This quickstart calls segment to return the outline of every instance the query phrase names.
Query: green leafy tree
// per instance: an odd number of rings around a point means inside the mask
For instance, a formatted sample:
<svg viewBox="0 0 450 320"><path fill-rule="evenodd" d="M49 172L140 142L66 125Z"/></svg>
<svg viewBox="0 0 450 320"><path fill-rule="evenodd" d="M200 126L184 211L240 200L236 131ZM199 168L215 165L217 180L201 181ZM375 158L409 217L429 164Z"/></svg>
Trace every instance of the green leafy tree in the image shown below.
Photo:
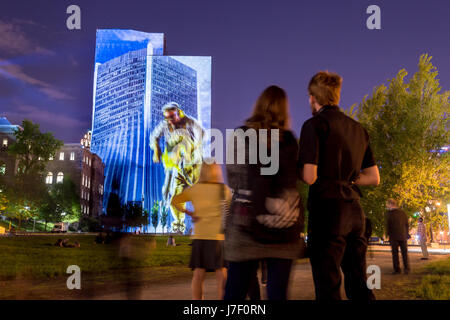
<svg viewBox="0 0 450 320"><path fill-rule="evenodd" d="M152 208L151 213L151 222L154 228L156 235L156 229L158 224L159 212L159 208L160 206L159 201L155 201Z"/></svg>
<svg viewBox="0 0 450 320"><path fill-rule="evenodd" d="M45 199L41 203L38 210L38 217L45 222L45 231L48 222L60 222L64 221L69 222L78 221L81 217L81 211L77 187L71 178L68 176L63 179L62 183L57 183L53 185L45 195Z"/></svg>
<svg viewBox="0 0 450 320"><path fill-rule="evenodd" d="M8 211L10 216L19 220L19 229L21 224L21 221L37 215L39 207L46 198L47 188L44 181L45 173L45 167L50 157L54 156L57 150L61 148L63 144L62 141L55 139L51 133L42 133L39 128L39 124L35 124L28 120L22 121L22 129L18 129L14 132L15 140L8 149L8 153L17 160L17 171L12 180L7 182L5 186L5 195L9 201Z"/></svg>
<svg viewBox="0 0 450 320"><path fill-rule="evenodd" d="M391 79L388 86L382 85L375 87L371 96L365 96L362 102L351 107L349 114L359 120L369 133L372 148L380 170L381 180L380 186L376 188L371 187L363 188L365 195L361 200L367 214L372 220L375 232L379 235L384 234L384 203L390 197L396 197L409 214L415 211L423 209L425 203L448 192L448 175L443 174L442 168L448 167L448 158L441 156L438 151L449 142L448 118L450 102L450 91L442 91L438 78L437 68L432 65L430 56L425 54L420 57L417 71L410 79L406 81L407 71L403 69L399 71L395 78ZM429 223L433 223L434 218L430 217Z"/></svg>
<svg viewBox="0 0 450 320"><path fill-rule="evenodd" d="M168 224L168 212L167 208L163 207L161 209L161 215L160 219L163 233L164 235L164 229Z"/></svg>

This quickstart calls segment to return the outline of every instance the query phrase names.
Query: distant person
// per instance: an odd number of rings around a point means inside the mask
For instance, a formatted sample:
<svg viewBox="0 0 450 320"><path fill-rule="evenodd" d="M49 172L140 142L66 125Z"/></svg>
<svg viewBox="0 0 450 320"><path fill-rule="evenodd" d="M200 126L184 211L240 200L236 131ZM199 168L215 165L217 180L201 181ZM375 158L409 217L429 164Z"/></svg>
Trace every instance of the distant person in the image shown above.
<svg viewBox="0 0 450 320"><path fill-rule="evenodd" d="M407 241L409 234L409 229L408 220L407 216L405 212L399 208L397 200L391 198L387 200L386 205L387 210L386 217L386 224L387 232L391 246L392 250L393 267L394 269L393 274L400 274L401 270L399 260L399 255L398 248L400 247L403 260L404 272L406 274L410 273L410 268L409 264L408 255Z"/></svg>
<svg viewBox="0 0 450 320"><path fill-rule="evenodd" d="M366 262L367 240L365 233L365 215L359 201L361 195L358 185L379 185L379 172L370 146L368 133L359 123L343 113L339 107L342 79L338 74L322 71L313 76L308 85L309 101L313 117L304 123L301 130L298 165L301 179L309 185L308 207L309 211L308 226L308 252L311 264L317 300L341 300L341 267L344 274L345 290L348 300L371 300L375 298L372 292L366 286Z"/></svg>
<svg viewBox="0 0 450 320"><path fill-rule="evenodd" d="M193 269L192 290L193 300L204 300L204 295L203 284L205 276L205 272L214 271L216 275L217 287L217 299L223 299L226 271L223 250L223 244L224 236L222 228L223 212L224 202L230 201L231 193L227 186L224 184L221 167L217 163L209 164L204 162L201 167L199 182L173 197L172 204L178 210L183 211L188 215L192 216L194 224L194 231L191 257L189 266ZM192 202L194 209L192 212L187 210L184 204L188 202Z"/></svg>
<svg viewBox="0 0 450 320"><path fill-rule="evenodd" d="M54 245L59 247L63 247L62 242L63 244L63 239L57 239L57 240Z"/></svg>
<svg viewBox="0 0 450 320"><path fill-rule="evenodd" d="M104 244L105 242L105 237L104 237L102 232L100 232L96 237L94 241L96 242L94 243L100 244Z"/></svg>
<svg viewBox="0 0 450 320"><path fill-rule="evenodd" d="M426 228L423 222L423 218L421 216L418 221L417 236L418 234L419 240L419 244L420 244L423 256L421 259L422 260L428 260L429 257L427 247L427 237Z"/></svg>
<svg viewBox="0 0 450 320"><path fill-rule="evenodd" d="M261 175L262 161L256 164L250 163L251 150L248 143L241 144L235 143L233 159L245 154L245 163L241 164L236 161L226 166L229 185L234 190L230 213L225 226L225 258L229 264L228 277L226 285L225 300L244 300L252 286L259 285L255 276L261 260L267 260L267 299L272 300L286 300L293 262L302 256L300 233L303 222L299 195L297 188L296 160L298 151L297 139L290 129L290 121L288 99L285 91L277 86L270 86L264 90L257 100L252 114L243 125L235 130L236 139L245 139L239 132L256 136L257 141L267 154L275 155L277 150L278 170L273 174Z"/></svg>
<svg viewBox="0 0 450 320"><path fill-rule="evenodd" d="M174 238L171 234L168 238L166 245L167 246L176 246L176 243Z"/></svg>

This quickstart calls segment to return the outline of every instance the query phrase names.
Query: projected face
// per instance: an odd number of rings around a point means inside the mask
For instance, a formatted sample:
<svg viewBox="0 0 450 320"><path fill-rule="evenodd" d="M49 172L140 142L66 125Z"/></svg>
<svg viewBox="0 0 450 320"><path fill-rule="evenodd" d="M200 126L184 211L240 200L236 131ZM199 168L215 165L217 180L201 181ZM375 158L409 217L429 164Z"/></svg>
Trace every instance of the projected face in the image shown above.
<svg viewBox="0 0 450 320"><path fill-rule="evenodd" d="M177 109L172 109L174 110L168 110L164 112L164 117L170 124L175 125L181 120Z"/></svg>

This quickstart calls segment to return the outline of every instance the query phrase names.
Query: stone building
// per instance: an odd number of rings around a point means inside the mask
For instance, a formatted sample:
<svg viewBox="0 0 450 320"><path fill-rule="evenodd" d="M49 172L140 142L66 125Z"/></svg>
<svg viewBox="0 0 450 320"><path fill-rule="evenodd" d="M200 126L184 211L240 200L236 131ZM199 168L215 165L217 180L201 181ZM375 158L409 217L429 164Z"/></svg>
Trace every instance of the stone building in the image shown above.
<svg viewBox="0 0 450 320"><path fill-rule="evenodd" d="M80 143L69 143L64 145L61 149L56 152L55 157L48 162L46 167L47 173L46 178L46 184L49 185L62 182L65 177L69 177L75 184L79 192L81 211L82 214L97 218L103 213L104 172L104 164L99 156L90 151L90 132L88 132Z"/></svg>

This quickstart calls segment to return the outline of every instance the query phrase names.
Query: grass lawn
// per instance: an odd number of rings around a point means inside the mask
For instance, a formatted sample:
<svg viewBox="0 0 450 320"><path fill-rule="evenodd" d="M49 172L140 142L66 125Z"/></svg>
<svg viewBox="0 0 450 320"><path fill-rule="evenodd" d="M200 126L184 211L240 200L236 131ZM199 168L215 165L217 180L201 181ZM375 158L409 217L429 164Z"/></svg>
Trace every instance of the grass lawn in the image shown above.
<svg viewBox="0 0 450 320"><path fill-rule="evenodd" d="M77 235L65 234L52 236L34 236L0 237L0 280L21 279L46 279L66 275L66 270L69 265L78 265L84 274L102 274L116 270L153 267L158 268L170 266L182 266L186 268L188 264L191 249L189 236L176 236L175 241L180 246L172 247L166 247L167 236L159 236L155 237L146 235L134 236L121 248L117 245L111 244L98 245L94 242L95 236L91 235ZM58 238L68 238L71 244L77 240L80 244L80 248L64 248L53 246ZM129 255L130 259L122 258Z"/></svg>
<svg viewBox="0 0 450 320"><path fill-rule="evenodd" d="M419 269L414 271L407 276L400 276L400 280L385 282L382 286L382 290L377 295L377 299L386 300L418 300L450 300L450 257L439 261L431 262Z"/></svg>
<svg viewBox="0 0 450 320"><path fill-rule="evenodd" d="M427 274L422 278L417 287L414 293L418 298L430 300L450 300L450 258L447 258L446 260L435 262L429 264L423 268L422 272Z"/></svg>

